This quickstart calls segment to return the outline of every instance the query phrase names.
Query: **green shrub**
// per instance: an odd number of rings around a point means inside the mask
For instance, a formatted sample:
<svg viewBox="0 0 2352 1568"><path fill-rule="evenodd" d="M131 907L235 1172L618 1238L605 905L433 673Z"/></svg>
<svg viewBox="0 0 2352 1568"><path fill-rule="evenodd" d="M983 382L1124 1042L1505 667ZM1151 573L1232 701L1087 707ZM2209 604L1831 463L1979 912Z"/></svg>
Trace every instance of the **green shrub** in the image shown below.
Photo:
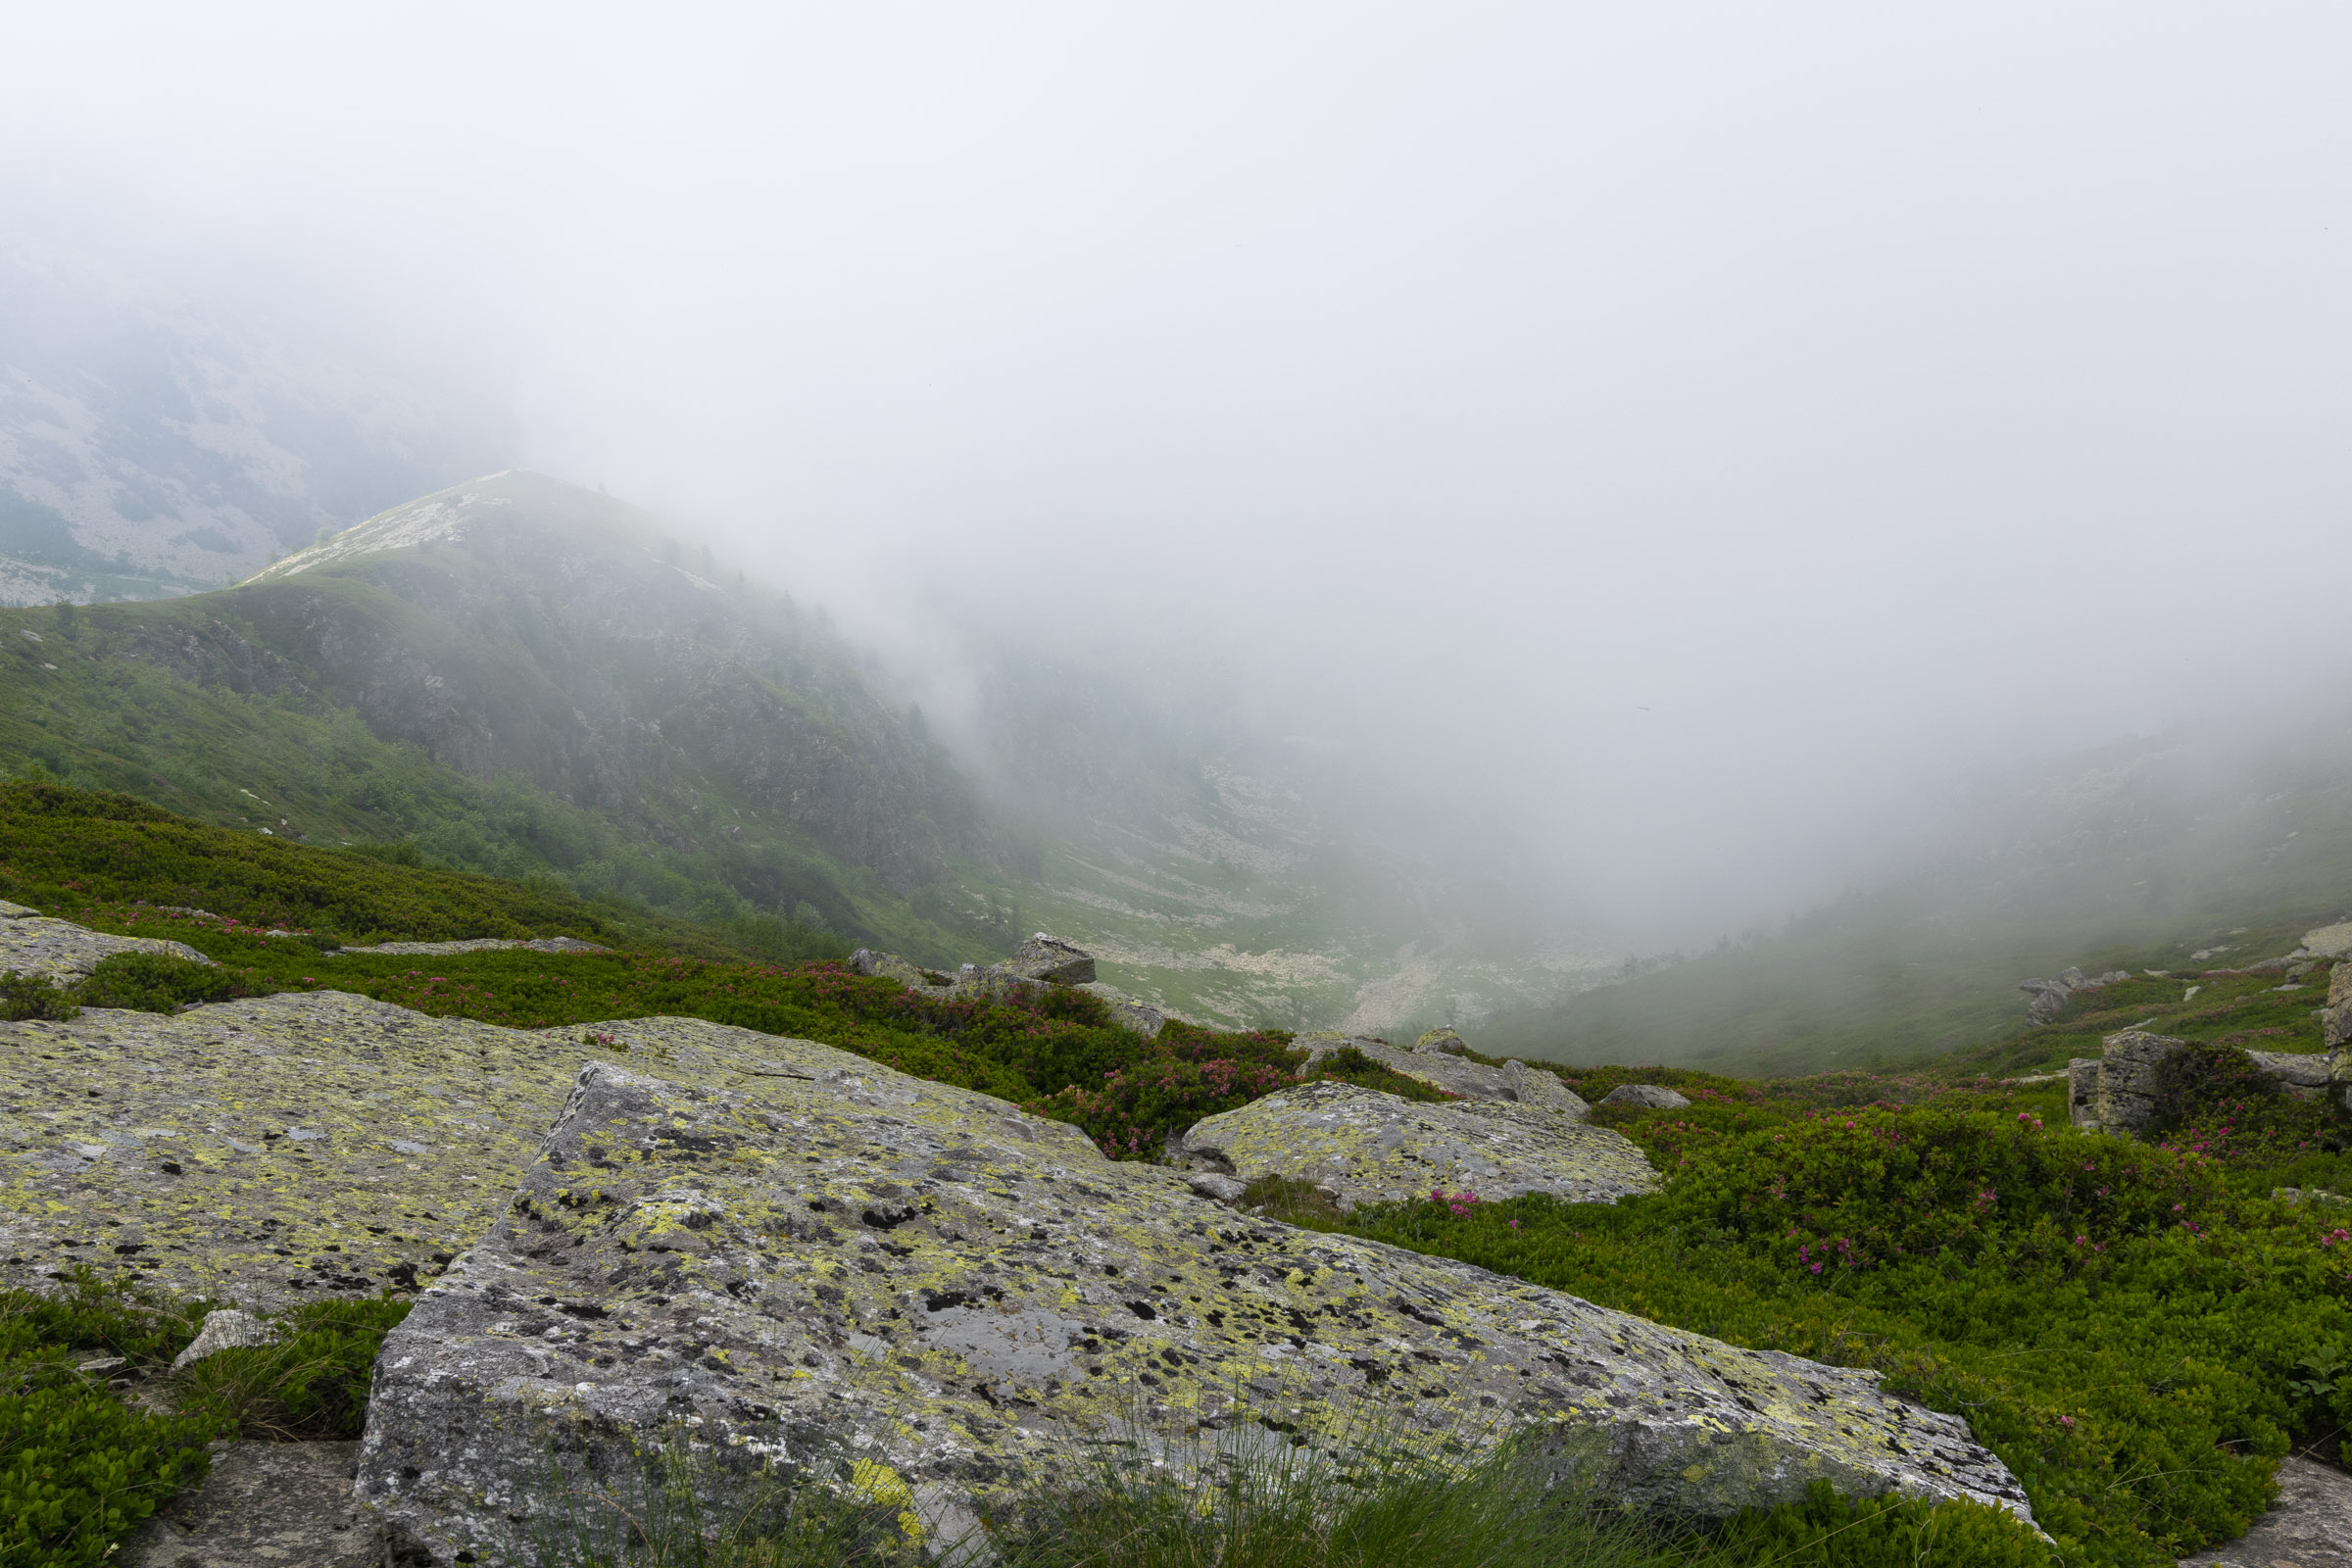
<svg viewBox="0 0 2352 1568"><path fill-rule="evenodd" d="M201 1478L207 1468L210 1428L201 1417L158 1414L127 1405L109 1384L119 1374L154 1376L194 1333L203 1304L164 1305L80 1274L54 1295L0 1290L0 1564L92 1565L106 1560L116 1543L181 1486ZM81 1364L122 1356L124 1366L79 1371Z"/></svg>
<svg viewBox="0 0 2352 1568"><path fill-rule="evenodd" d="M1968 1416L1976 1436L2011 1467L2069 1561L2148 1567L2241 1533L2269 1502L2274 1461L2298 1442L2336 1442L2352 1415L2352 1379L2325 1356L2352 1344L2352 1235L2340 1219L2234 1192L2218 1162L2197 1154L2037 1124L2035 1115L1937 1105L1830 1113L1777 1103L1717 1103L1660 1114L1630 1127L1667 1178L1661 1195L1601 1207L1528 1198L1499 1202L1365 1205L1341 1221L1298 1214L1293 1223L1354 1233L1456 1258L1730 1343L1884 1371L1889 1394Z"/></svg>
<svg viewBox="0 0 2352 1568"><path fill-rule="evenodd" d="M108 956L95 963L89 976L72 989L82 1005L170 1013L186 1004L217 1002L257 994L256 978L218 964L205 964L171 954L126 951ZM277 987L260 981L258 992L274 991Z"/></svg>
<svg viewBox="0 0 2352 1568"><path fill-rule="evenodd" d="M2234 1163L2270 1167L2306 1154L2342 1152L2346 1139L2342 1120L2325 1101L2305 1101L2285 1093L2241 1048L2200 1045L2174 1053L2159 1062L2154 1075L2155 1117L2148 1134L2176 1148Z"/></svg>
<svg viewBox="0 0 2352 1568"><path fill-rule="evenodd" d="M46 1020L70 1020L78 1015L79 1008L72 992L48 976L12 971L0 972L0 1021Z"/></svg>
<svg viewBox="0 0 2352 1568"><path fill-rule="evenodd" d="M220 1350L192 1364L180 1377L180 1407L214 1423L219 1431L274 1441L357 1438L364 1426L373 1363L385 1334L406 1317L410 1303L385 1298L311 1302L276 1317L278 1337L268 1345Z"/></svg>

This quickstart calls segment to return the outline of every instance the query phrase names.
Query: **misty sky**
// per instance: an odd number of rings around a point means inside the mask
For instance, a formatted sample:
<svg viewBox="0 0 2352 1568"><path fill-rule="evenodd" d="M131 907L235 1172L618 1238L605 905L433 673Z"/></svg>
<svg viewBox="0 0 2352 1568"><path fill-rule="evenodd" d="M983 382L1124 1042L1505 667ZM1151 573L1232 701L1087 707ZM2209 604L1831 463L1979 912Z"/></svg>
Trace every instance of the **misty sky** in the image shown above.
<svg viewBox="0 0 2352 1568"><path fill-rule="evenodd" d="M88 247L486 382L517 410L528 464L651 504L841 611L903 658L953 662L954 639L917 607L956 596L1140 662L1200 661L1269 724L1525 834L1534 851L1629 920L1732 919L1820 893L1864 846L2016 761L2340 680L2352 650L2352 15L2339 5L1232 5L696 7L12 7L0 62L0 168L13 229Z"/></svg>

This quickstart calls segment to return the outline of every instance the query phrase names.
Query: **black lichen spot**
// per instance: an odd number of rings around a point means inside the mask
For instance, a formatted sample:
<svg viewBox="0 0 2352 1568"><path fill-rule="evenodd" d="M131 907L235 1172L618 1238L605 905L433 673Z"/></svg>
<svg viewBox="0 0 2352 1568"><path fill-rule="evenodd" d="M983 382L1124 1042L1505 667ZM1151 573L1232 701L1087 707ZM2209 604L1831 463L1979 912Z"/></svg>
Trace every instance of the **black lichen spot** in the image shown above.
<svg viewBox="0 0 2352 1568"><path fill-rule="evenodd" d="M1155 1309L1148 1302L1139 1300L1126 1303L1129 1309L1138 1317L1148 1321L1156 1319L1158 1315Z"/></svg>

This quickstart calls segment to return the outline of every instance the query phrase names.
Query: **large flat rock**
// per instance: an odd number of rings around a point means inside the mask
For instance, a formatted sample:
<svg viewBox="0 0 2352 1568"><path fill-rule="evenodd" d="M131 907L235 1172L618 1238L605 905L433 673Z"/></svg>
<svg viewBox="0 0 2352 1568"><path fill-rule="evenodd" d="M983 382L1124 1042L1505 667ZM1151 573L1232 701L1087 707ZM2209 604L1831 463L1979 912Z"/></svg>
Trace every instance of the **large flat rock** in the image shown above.
<svg viewBox="0 0 2352 1568"><path fill-rule="evenodd" d="M1297 1038L1295 1044L1306 1050L1310 1064L1336 1052L1350 1049L1398 1073L1472 1102L1524 1103L1558 1110L1580 1120L1590 1112L1590 1103L1564 1085L1550 1069L1532 1067L1514 1059L1502 1067L1490 1066L1444 1049L1404 1050L1376 1039L1316 1031Z"/></svg>
<svg viewBox="0 0 2352 1568"><path fill-rule="evenodd" d="M44 916L23 906L0 903L0 971L41 975L65 983L86 978L101 959L117 954L140 952L165 954L211 965L214 960L191 946L168 939L123 937L93 931L69 921Z"/></svg>
<svg viewBox="0 0 2352 1568"><path fill-rule="evenodd" d="M830 1048L695 1020L640 1020L530 1032L428 1015L351 994L317 991L214 1004L172 1015L88 1008L74 1021L0 1023L0 1281L30 1286L77 1261L172 1291L270 1309L322 1295L413 1288L477 1239L498 1216L585 1059L641 1060L677 1081L724 1087L772 1071L855 1076L870 1064ZM943 1105L960 1092L931 1086Z"/></svg>
<svg viewBox="0 0 2352 1568"><path fill-rule="evenodd" d="M1070 1129L864 1064L841 1077L777 1073L715 1091L598 1061L587 1066L499 1223L421 1297L379 1359L358 1482L402 1549L489 1563L525 1561L551 1507L550 1463L616 1490L662 1446L689 1434L708 1506L732 1511L774 1483L760 1472L836 1477L854 1460L868 1495L906 1495L919 1518L953 1521L1025 1479L1057 1474L1087 1435L1140 1428L1148 1442L1236 1423L1278 1423L1289 1441L1344 1445L1368 1400L1407 1439L1459 1443L1464 1455L1536 1422L1628 1501L1708 1517L1799 1494L1816 1478L1849 1492L1981 1497L2024 1512L2023 1494L1960 1421L1886 1397L1873 1374L1739 1349L1445 1259L1250 1219L1191 1195L1178 1171L1105 1160ZM707 1027L667 1022L672 1050Z"/></svg>
<svg viewBox="0 0 2352 1568"><path fill-rule="evenodd" d="M1278 1175L1308 1180L1335 1190L1342 1205L1426 1197L1434 1190L1473 1193L1488 1200L1543 1193L1575 1201L1607 1201L1655 1190L1658 1178L1638 1146L1614 1131L1588 1125L1560 1110L1507 1102L1425 1103L1341 1082L1325 1081L1288 1090L1202 1120L1187 1132L1180 1147L1187 1157L1216 1164L1244 1181Z"/></svg>

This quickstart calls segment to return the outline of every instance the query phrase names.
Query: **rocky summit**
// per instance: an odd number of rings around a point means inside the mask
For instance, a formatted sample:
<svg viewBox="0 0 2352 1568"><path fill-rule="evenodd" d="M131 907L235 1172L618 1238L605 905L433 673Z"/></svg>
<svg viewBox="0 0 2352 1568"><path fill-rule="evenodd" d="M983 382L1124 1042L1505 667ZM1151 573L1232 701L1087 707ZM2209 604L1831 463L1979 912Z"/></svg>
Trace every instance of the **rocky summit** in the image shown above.
<svg viewBox="0 0 2352 1568"><path fill-rule="evenodd" d="M1436 1190L1497 1199L1543 1193L1575 1201L1604 1202L1656 1189L1656 1175L1638 1147L1616 1132L1584 1124L1560 1110L1506 1102L1425 1103L1343 1082L1327 1080L1277 1093L1200 1121L1181 1139L1181 1155L1248 1182L1272 1175L1306 1180L1332 1191L1341 1206L1426 1197Z"/></svg>
<svg viewBox="0 0 2352 1568"><path fill-rule="evenodd" d="M903 1500L909 1532L952 1536L995 1496L1068 1459L1073 1444L1115 1428L1180 1457L1186 1437L1239 1423L1278 1423L1292 1443L1343 1445L1368 1399L1405 1429L1454 1441L1467 1455L1531 1425L1553 1435L1562 1465L1590 1465L1628 1503L1711 1519L1828 1481L1843 1492L1975 1497L2027 1514L2022 1491L1961 1422L1886 1396L1873 1374L1736 1348L1448 1260L1253 1219L1194 1195L1178 1171L1105 1159L1071 1129L864 1063L845 1072L771 1073L718 1090L599 1060L586 1066L498 1224L420 1298L380 1356L358 1484L404 1550L439 1561L524 1561L551 1506L551 1462L611 1481L690 1431L707 1505L738 1509L778 1476L847 1477L872 1497ZM714 1026L674 1019L614 1027L710 1051Z"/></svg>

